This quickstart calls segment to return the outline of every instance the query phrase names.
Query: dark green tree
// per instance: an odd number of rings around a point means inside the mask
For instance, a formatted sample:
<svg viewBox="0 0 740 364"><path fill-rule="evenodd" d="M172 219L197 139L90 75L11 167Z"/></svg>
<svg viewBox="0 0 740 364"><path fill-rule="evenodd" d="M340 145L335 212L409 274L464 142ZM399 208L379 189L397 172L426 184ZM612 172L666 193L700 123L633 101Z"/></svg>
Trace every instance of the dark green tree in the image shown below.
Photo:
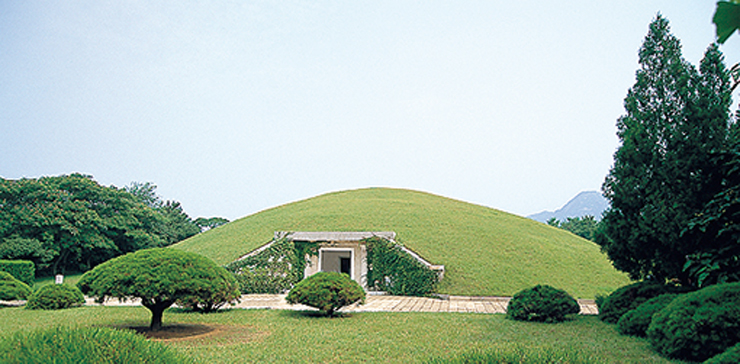
<svg viewBox="0 0 740 364"><path fill-rule="evenodd" d="M124 187L124 190L128 192L134 196L137 200L145 204L150 207L155 209L162 206L162 201L160 197L156 194L156 190L157 186L151 182L147 182L143 183L134 181L129 184L130 185Z"/></svg>
<svg viewBox="0 0 740 364"><path fill-rule="evenodd" d="M123 188L128 192L134 196L138 201L152 208L160 214L161 218L156 228L157 234L165 241L165 245L170 245L188 238L201 232L201 228L193 221L183 209L180 202L170 200L164 201L156 193L157 186L150 182L143 183L139 182L134 182Z"/></svg>
<svg viewBox="0 0 740 364"><path fill-rule="evenodd" d="M719 43L724 43L736 30L740 29L740 0L732 0L730 1L719 1L713 18L713 22L716 27L716 33Z"/></svg>
<svg viewBox="0 0 740 364"><path fill-rule="evenodd" d="M700 287L720 283L740 281L740 146L736 145L733 150L716 154L715 159L717 166L710 175L710 189L716 192L701 212L697 213L689 222L687 228L683 231L682 238L696 243L699 247L697 251L689 255L685 267L693 283Z"/></svg>
<svg viewBox="0 0 740 364"><path fill-rule="evenodd" d="M239 298L238 285L233 275L204 256L171 248L153 248L139 251L112 259L97 266L83 275L77 285L84 293L102 302L108 297L123 299L140 298L143 306L150 310L152 314L150 329L155 331L161 328L163 311L178 301L205 307L216 307L225 302L230 302Z"/></svg>
<svg viewBox="0 0 740 364"><path fill-rule="evenodd" d="M200 217L196 219L195 218L194 222L200 229L202 231L206 231L223 225L230 222L228 219L220 217L214 217L208 218Z"/></svg>
<svg viewBox="0 0 740 364"><path fill-rule="evenodd" d="M179 202L169 200L156 209L163 217L162 221L158 227L158 233L165 240L167 245L173 244L188 238L199 233L200 229L183 210Z"/></svg>
<svg viewBox="0 0 740 364"><path fill-rule="evenodd" d="M604 194L611 203L611 207L605 214L596 241L608 255L617 269L627 272L634 279L653 277L657 279L676 278L687 284L689 276L682 270L687 256L698 250L696 242L680 238L681 231L711 197L711 191L707 187L707 176L712 167L711 153L725 149L728 138L730 93L728 73L716 45L709 46L699 72L682 58L679 40L670 33L668 21L659 15L650 25L649 31L639 52L640 68L637 72L635 85L630 89L625 100L626 114L618 119L617 126L621 145L615 154L615 161L603 185Z"/></svg>
<svg viewBox="0 0 740 364"><path fill-rule="evenodd" d="M587 215L582 217L570 217L566 218L566 221L562 222L553 217L546 223L551 226L560 228L588 240L594 240L596 230L599 222L591 215Z"/></svg>
<svg viewBox="0 0 740 364"><path fill-rule="evenodd" d="M121 254L148 247L161 246L164 242L155 231L155 227L160 223L161 217L157 212L134 199L132 195L118 188L101 186L89 176L78 174L65 176L12 180L0 179L0 241L3 254L0 258L25 258L33 261L40 270L50 273L85 270L101 262ZM8 247L23 249L23 257L19 255Z"/></svg>

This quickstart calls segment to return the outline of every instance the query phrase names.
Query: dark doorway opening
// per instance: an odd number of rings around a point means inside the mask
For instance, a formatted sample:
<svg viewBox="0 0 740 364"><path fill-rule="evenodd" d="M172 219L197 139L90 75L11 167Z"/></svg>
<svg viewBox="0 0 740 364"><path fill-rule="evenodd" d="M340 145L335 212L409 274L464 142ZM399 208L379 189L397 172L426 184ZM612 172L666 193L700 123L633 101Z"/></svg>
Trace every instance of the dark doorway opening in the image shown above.
<svg viewBox="0 0 740 364"><path fill-rule="evenodd" d="M347 274L351 276L351 259L346 257L340 257L340 272L343 273Z"/></svg>

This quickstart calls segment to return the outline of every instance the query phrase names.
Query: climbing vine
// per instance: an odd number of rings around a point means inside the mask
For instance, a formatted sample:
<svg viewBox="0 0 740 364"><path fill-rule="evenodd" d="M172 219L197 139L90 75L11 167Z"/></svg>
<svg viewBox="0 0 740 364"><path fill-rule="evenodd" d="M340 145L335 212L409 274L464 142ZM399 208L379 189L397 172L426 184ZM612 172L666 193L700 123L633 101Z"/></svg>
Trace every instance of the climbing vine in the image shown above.
<svg viewBox="0 0 740 364"><path fill-rule="evenodd" d="M438 274L414 258L394 243L378 237L373 237L364 240L367 244L367 262L368 266L367 281L369 286L377 290L384 291L393 295L416 296L426 296L435 292L438 284Z"/></svg>
<svg viewBox="0 0 740 364"><path fill-rule="evenodd" d="M285 239L281 239L274 242L270 247L255 255L227 264L226 269L233 273L239 283L241 292L246 294L251 293L265 293L274 294L283 293L289 290L298 282L303 279L305 267L308 263L306 259L307 255L315 255L318 245L311 243L295 243Z"/></svg>

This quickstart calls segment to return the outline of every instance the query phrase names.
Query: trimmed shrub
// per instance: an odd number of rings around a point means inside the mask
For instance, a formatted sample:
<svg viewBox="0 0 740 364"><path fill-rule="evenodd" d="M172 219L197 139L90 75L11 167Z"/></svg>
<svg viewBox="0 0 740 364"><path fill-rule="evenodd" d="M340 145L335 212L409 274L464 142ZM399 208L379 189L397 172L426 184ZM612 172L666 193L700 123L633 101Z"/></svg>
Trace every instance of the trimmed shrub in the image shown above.
<svg viewBox="0 0 740 364"><path fill-rule="evenodd" d="M636 308L625 313L619 320L617 324L617 329L621 334L641 337L645 337L646 331L652 320L653 315L664 308L678 296L677 294L665 294L651 298Z"/></svg>
<svg viewBox="0 0 740 364"><path fill-rule="evenodd" d="M286 301L291 304L302 304L316 308L324 312L327 316L331 316L340 308L357 302L364 303L365 293L361 286L347 275L342 273L330 272L319 272L305 279L297 284L289 293L286 298Z"/></svg>
<svg viewBox="0 0 740 364"><path fill-rule="evenodd" d="M387 292L392 295L409 296L428 296L436 291L439 280L438 274L417 260L406 252L398 245L380 237L364 239L367 244L367 257L368 271L367 276L368 284L378 290Z"/></svg>
<svg viewBox="0 0 740 364"><path fill-rule="evenodd" d="M560 322L565 320L567 315L580 313L580 307L576 300L565 291L546 285L538 285L532 288L523 290L513 296L508 305L506 314L508 318L524 321L555 322Z"/></svg>
<svg viewBox="0 0 740 364"><path fill-rule="evenodd" d="M710 286L698 291L679 296L662 310L655 314L647 331L647 336L656 351L668 357L687 360L700 361L707 359L723 352L740 341L740 282Z"/></svg>
<svg viewBox="0 0 740 364"><path fill-rule="evenodd" d="M26 300L31 295L32 291L30 287L26 284L17 279L8 272L0 271L0 300L12 301L13 300Z"/></svg>
<svg viewBox="0 0 740 364"><path fill-rule="evenodd" d="M740 342L730 348L724 352L711 358L704 362L704 364L735 364L740 363Z"/></svg>
<svg viewBox="0 0 740 364"><path fill-rule="evenodd" d="M0 271L4 271L9 273L17 279L29 286L33 286L35 278L35 267L33 261L23 260L0 260Z"/></svg>
<svg viewBox="0 0 740 364"><path fill-rule="evenodd" d="M9 364L42 363L53 362L57 364L89 364L106 363L117 364L140 363L163 364L188 363L195 363L192 359L178 352L170 346L154 341L150 341L143 337L132 332L107 328L78 328L58 327L50 330L27 332L17 332L0 340L0 350L3 354L2 362Z"/></svg>
<svg viewBox="0 0 740 364"><path fill-rule="evenodd" d="M619 288L603 299L602 303L599 307L599 318L603 321L609 323L617 323L622 316L629 311L636 308L649 299L667 293L682 293L691 290L686 288L662 284L654 281L642 281Z"/></svg>
<svg viewBox="0 0 740 364"><path fill-rule="evenodd" d="M240 293L238 289L238 283L232 274L221 267L217 267L216 271L212 273L212 277L207 278L205 283L201 282L195 283L194 287L198 288L198 294L191 295L183 297L177 300L176 304L194 311L204 313L209 313L217 310L227 304L235 305L235 303L239 301Z"/></svg>
<svg viewBox="0 0 740 364"><path fill-rule="evenodd" d="M82 306L85 302L84 294L76 287L63 284L50 284L41 287L37 290L29 297L26 305L26 309L39 309L50 310L63 309Z"/></svg>
<svg viewBox="0 0 740 364"><path fill-rule="evenodd" d="M161 328L164 311L176 302L204 304L213 305L238 299L240 295L237 283L233 276L227 271L205 256L172 248L151 248L123 255L100 264L82 276L76 285L85 293L95 298L100 303L108 297L123 299L140 298L142 303L152 314L149 330L155 331Z"/></svg>

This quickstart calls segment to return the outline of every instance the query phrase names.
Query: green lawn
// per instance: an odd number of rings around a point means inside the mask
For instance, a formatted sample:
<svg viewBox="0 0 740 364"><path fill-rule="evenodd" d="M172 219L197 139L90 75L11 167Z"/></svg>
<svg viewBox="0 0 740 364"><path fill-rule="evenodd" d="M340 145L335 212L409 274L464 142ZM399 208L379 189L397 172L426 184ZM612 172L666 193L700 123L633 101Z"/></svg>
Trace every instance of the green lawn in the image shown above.
<svg viewBox="0 0 740 364"><path fill-rule="evenodd" d="M548 284L565 290L579 298L592 298L600 294L604 295L630 282L625 275L615 270L597 245L565 231L521 217L486 207L416 191L384 188L371 188L332 193L276 207L243 218L176 244L177 248L206 255L220 264L226 264L271 240L275 231L396 231L398 240L418 253L432 263L446 265L446 274L440 288L441 293L464 295L510 295L538 284Z"/></svg>
<svg viewBox="0 0 740 364"><path fill-rule="evenodd" d="M164 315L164 326L176 324L197 324L218 325L222 331L196 339L168 342L203 363L266 362L300 362L341 363L371 362L406 363L423 362L435 357L447 357L477 349L506 348L544 349L553 348L575 351L604 360L609 363L672 363L654 354L646 341L618 335L614 327L603 323L593 316L582 316L573 321L557 324L527 323L506 320L504 315L437 313L356 313L343 317L331 319L306 316L298 312L274 310L231 310L207 315L169 310ZM85 307L58 311L31 311L20 308L0 308L0 335L9 335L16 331L42 329L59 325L78 326L146 326L150 317L149 311L141 307Z"/></svg>
<svg viewBox="0 0 740 364"><path fill-rule="evenodd" d="M55 283L55 277L51 276L52 277L36 277L33 289L34 288L38 288L45 285ZM64 276L63 283L70 285L75 285L81 278L83 273L79 273L75 274L72 274Z"/></svg>

